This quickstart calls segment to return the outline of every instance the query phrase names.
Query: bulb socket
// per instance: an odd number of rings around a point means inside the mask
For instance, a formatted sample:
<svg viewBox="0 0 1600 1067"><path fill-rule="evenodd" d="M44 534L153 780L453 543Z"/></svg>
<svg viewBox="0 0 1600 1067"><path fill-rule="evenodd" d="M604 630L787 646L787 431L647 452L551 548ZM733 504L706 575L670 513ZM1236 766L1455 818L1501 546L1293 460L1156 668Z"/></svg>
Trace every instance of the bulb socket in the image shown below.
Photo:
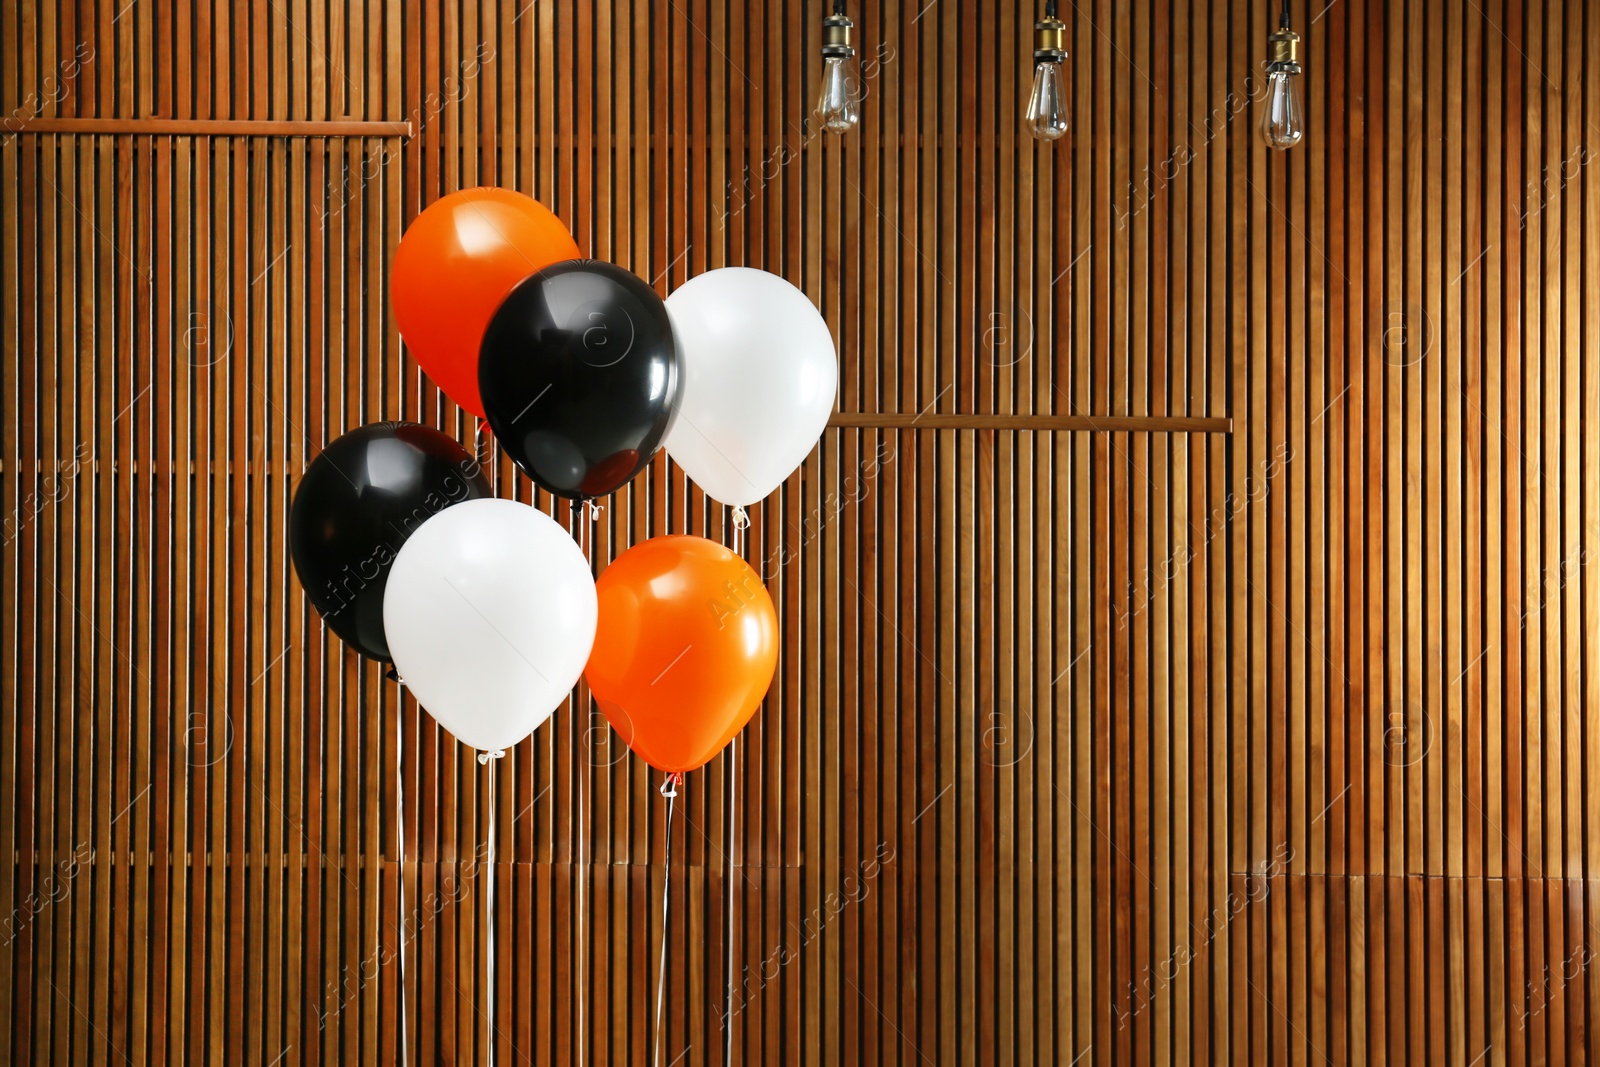
<svg viewBox="0 0 1600 1067"><path fill-rule="evenodd" d="M1301 72L1297 54L1301 37L1285 26L1269 34L1268 41L1268 72L1282 72L1296 74Z"/></svg>
<svg viewBox="0 0 1600 1067"><path fill-rule="evenodd" d="M1063 62L1067 56L1064 41L1065 23L1052 16L1047 16L1036 22L1036 48L1034 54L1036 62Z"/></svg>
<svg viewBox="0 0 1600 1067"><path fill-rule="evenodd" d="M825 17L823 24L823 35L822 54L824 58L848 58L854 56L855 51L851 43L851 33L854 23L844 14L835 13Z"/></svg>

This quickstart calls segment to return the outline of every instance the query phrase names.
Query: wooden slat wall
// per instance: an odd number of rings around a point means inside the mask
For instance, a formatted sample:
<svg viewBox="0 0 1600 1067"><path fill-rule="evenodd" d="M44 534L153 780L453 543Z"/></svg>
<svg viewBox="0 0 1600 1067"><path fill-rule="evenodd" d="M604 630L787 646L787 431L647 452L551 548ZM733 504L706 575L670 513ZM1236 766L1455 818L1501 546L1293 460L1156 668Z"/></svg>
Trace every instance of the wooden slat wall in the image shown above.
<svg viewBox="0 0 1600 1067"><path fill-rule="evenodd" d="M552 1063L1577 1063L1596 1055L1600 984L1589 972L1600 859L1600 429L1600 344L1594 306L1600 20L1585 4L1298 2L1311 128L1300 150L1269 156L1254 138L1273 3L1083 1L1066 7L1075 132L1046 148L1022 130L1034 7L963 0L852 1L868 94L860 131L834 140L810 121L822 6L713 0L418 0L384 3L0 3L0 519L0 866L0 1063L394 1063ZM664 292L720 264L760 265L804 287L841 342L840 413L801 473L755 511L743 548L779 604L786 644L768 703L729 752L687 780L669 836L658 777L617 746L583 693L491 772L321 627L288 567L283 524L298 476L325 441L369 420L419 418L470 442L475 428L403 354L387 297L387 262L408 219L444 191L485 182L527 190L566 218L586 252L630 267ZM644 536L685 530L732 542L729 520L664 460L610 502L588 538L597 568ZM497 489L571 518L499 460ZM497 890L492 985L483 904L490 874ZM668 975L657 1025L656 956L665 934Z"/></svg>

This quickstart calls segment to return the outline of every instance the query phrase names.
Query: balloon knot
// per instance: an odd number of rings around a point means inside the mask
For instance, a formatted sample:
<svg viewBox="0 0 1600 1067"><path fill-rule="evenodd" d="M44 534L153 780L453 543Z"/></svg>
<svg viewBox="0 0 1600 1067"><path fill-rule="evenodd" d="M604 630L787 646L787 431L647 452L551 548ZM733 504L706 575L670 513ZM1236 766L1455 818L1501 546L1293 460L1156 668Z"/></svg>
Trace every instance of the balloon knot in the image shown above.
<svg viewBox="0 0 1600 1067"><path fill-rule="evenodd" d="M602 505L594 500L587 500L588 516L592 521L599 519L602 511Z"/></svg>
<svg viewBox="0 0 1600 1067"><path fill-rule="evenodd" d="M477 756L477 762L481 765L486 765L490 760L503 758L505 754L503 749L489 752L480 752Z"/></svg>
<svg viewBox="0 0 1600 1067"><path fill-rule="evenodd" d="M671 772L667 776L660 788L661 795L666 798L673 798L677 796L677 788L682 782L683 778L681 773L675 772Z"/></svg>
<svg viewBox="0 0 1600 1067"><path fill-rule="evenodd" d="M735 506L732 510L731 517L734 528L741 531L747 529L750 525L750 520L747 510L742 506Z"/></svg>

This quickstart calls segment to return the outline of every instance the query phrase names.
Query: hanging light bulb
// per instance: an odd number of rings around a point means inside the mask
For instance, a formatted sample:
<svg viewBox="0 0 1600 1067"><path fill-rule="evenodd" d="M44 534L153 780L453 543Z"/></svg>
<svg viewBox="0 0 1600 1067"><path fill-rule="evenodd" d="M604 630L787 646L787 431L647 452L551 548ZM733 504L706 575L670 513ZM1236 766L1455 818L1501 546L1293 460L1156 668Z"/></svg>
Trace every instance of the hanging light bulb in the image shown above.
<svg viewBox="0 0 1600 1067"><path fill-rule="evenodd" d="M1025 115L1030 131L1040 140L1053 141L1065 135L1070 125L1063 64L1067 54L1063 46L1064 24L1056 18L1056 0L1045 3L1045 17L1036 23L1036 39L1034 80Z"/></svg>
<svg viewBox="0 0 1600 1067"><path fill-rule="evenodd" d="M1301 69L1298 59L1299 36L1289 29L1289 0L1284 0L1281 12L1279 29L1269 35L1268 80L1268 95L1261 127L1263 139L1269 148L1280 150L1291 148L1300 142L1304 135L1305 119L1299 84Z"/></svg>
<svg viewBox="0 0 1600 1067"><path fill-rule="evenodd" d="M833 13L824 19L822 53L824 60L821 88L815 113L828 132L843 134L854 128L859 120L859 87L853 58L856 52L849 41L853 24L844 14L844 0L835 0Z"/></svg>

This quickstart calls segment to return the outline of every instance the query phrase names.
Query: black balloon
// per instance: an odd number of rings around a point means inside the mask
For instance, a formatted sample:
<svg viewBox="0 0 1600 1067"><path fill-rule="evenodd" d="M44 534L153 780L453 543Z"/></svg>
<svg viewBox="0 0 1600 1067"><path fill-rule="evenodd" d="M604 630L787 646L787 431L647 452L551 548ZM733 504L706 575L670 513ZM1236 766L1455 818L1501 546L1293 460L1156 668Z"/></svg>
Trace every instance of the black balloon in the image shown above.
<svg viewBox="0 0 1600 1067"><path fill-rule="evenodd" d="M480 392L488 421L501 446L530 477L550 492L575 500L611 494L643 470L665 437L675 406L681 370L664 301L638 277L612 264L588 259L557 263L525 279L505 298L485 333L479 360Z"/></svg>
<svg viewBox="0 0 1600 1067"><path fill-rule="evenodd" d="M310 600L335 634L367 657L390 660L383 622L383 600L387 577L402 544L432 515L462 501L494 495L476 459L449 436L418 424L395 422L369 425L350 432L331 443L311 462L295 494L289 522L291 557Z"/></svg>

